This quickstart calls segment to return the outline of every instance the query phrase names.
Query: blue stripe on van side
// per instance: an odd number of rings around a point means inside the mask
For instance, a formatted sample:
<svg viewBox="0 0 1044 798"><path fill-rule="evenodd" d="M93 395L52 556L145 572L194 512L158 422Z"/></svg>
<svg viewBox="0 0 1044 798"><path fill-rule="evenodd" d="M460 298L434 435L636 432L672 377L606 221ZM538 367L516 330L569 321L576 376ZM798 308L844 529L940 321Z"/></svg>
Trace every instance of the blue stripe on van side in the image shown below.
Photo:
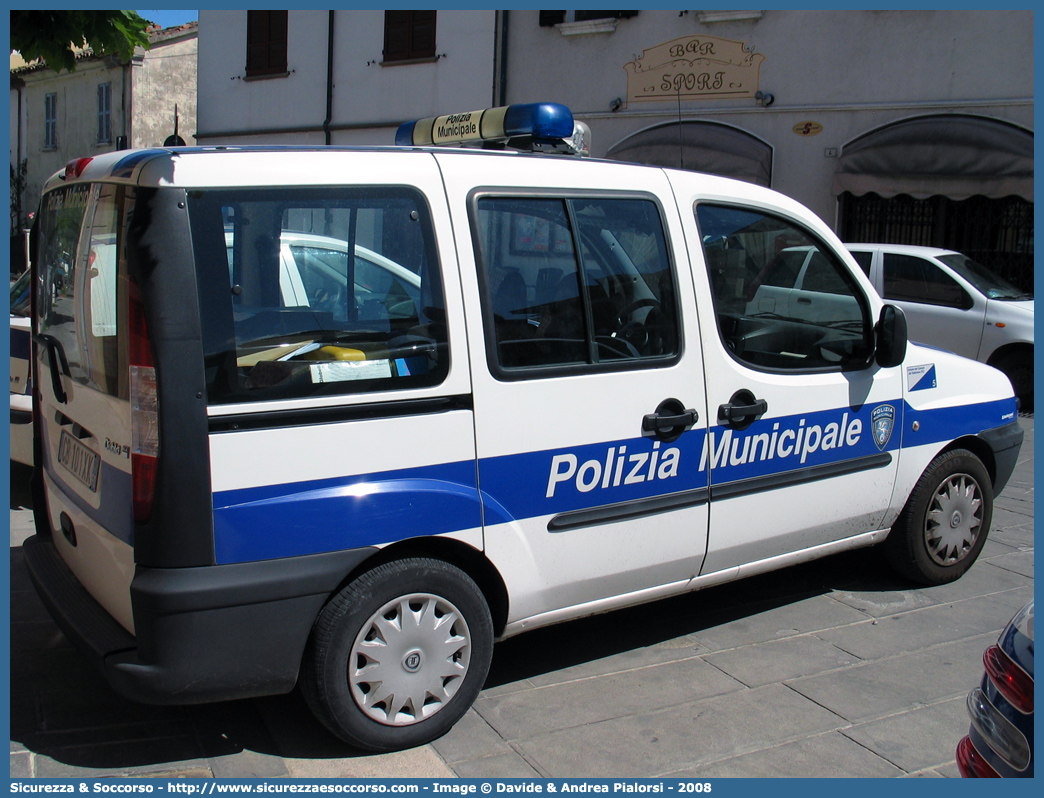
<svg viewBox="0 0 1044 798"><path fill-rule="evenodd" d="M406 470L219 492L214 494L215 557L219 564L279 558L383 544L405 539L481 528L482 518L474 462L464 461Z"/></svg>
<svg viewBox="0 0 1044 798"><path fill-rule="evenodd" d="M521 453L483 459L479 465L480 483L484 502L496 501L496 515L486 506L486 524L497 523L496 516L511 519L523 519L620 504L707 487L709 478L699 470L701 448L706 434L701 430L685 433L673 443L662 443L642 437L543 451Z"/></svg>
<svg viewBox="0 0 1044 798"><path fill-rule="evenodd" d="M1017 407L1015 398L953 407L918 410L907 404L903 440L904 447L949 441L1009 424L1017 420ZM915 421L920 429L913 431Z"/></svg>
<svg viewBox="0 0 1044 798"><path fill-rule="evenodd" d="M1015 410L1014 399L919 412L901 400L759 421L739 433L719 426L687 433L670 444L641 438L483 459L478 465L481 493L476 482L475 463L464 461L404 470L218 492L214 496L215 550L218 563L254 561L383 544L411 538L443 534L524 519L613 505L707 488L710 482L715 488L777 474L813 472L816 468L853 462L900 447L939 443L1011 423ZM874 425L883 407L892 409L892 427L887 440L874 439Z"/></svg>

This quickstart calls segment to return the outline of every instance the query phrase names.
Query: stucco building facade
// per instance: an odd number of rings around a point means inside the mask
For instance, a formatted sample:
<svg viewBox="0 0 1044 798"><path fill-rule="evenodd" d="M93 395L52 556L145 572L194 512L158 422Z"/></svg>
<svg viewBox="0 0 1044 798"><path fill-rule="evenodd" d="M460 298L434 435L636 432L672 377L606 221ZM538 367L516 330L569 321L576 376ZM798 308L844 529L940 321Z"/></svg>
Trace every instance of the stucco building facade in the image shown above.
<svg viewBox="0 0 1044 798"><path fill-rule="evenodd" d="M147 51L140 48L128 63L109 57L96 57L87 50L79 54L75 71L57 73L41 64L26 65L12 53L11 74L11 163L14 168L25 161L24 209L31 210L46 180L70 160L122 148L159 146L177 133L184 144L195 144L196 106L197 23L182 26L150 32L151 48Z"/></svg>
<svg viewBox="0 0 1044 798"><path fill-rule="evenodd" d="M592 129L593 155L720 173L768 185L809 205L847 240L865 239L949 246L969 252L1011 276L1030 269L1033 238L1033 13L1029 11L701 11L647 10L624 12L467 10L430 12L328 11L255 12L200 11L200 80L198 138L201 143L391 144L396 126L405 120L498 105L548 100L564 103ZM245 70L248 36L283 49L283 61L264 75ZM248 30L248 14L283 14L280 40ZM426 46L404 55L390 45L416 33ZM430 14L411 23L389 14Z"/></svg>

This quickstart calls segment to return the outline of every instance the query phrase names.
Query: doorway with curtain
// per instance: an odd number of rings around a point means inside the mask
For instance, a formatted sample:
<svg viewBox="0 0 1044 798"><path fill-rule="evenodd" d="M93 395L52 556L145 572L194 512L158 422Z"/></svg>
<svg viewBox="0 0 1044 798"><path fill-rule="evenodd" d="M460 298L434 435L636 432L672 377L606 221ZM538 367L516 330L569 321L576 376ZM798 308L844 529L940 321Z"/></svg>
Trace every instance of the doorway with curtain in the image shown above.
<svg viewBox="0 0 1044 798"><path fill-rule="evenodd" d="M737 179L767 187L771 186L773 154L772 146L753 135L732 126L715 122L686 120L654 126L638 132L613 145L605 156L610 159L701 172Z"/></svg>
<svg viewBox="0 0 1044 798"><path fill-rule="evenodd" d="M846 242L907 244L940 247L959 251L984 264L1025 291L1033 292L1033 133L1006 122L972 115L942 114L904 120L867 133L843 147L834 178L834 191L839 201L839 236Z"/></svg>

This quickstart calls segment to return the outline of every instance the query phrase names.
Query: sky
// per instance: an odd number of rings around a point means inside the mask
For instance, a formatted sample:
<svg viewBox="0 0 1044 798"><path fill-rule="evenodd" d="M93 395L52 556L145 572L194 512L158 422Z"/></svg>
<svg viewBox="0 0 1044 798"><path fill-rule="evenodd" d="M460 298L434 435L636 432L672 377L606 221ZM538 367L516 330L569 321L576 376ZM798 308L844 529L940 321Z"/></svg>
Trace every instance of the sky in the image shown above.
<svg viewBox="0 0 1044 798"><path fill-rule="evenodd" d="M164 28L180 25L198 19L198 11L194 10L136 10L140 16L157 24Z"/></svg>

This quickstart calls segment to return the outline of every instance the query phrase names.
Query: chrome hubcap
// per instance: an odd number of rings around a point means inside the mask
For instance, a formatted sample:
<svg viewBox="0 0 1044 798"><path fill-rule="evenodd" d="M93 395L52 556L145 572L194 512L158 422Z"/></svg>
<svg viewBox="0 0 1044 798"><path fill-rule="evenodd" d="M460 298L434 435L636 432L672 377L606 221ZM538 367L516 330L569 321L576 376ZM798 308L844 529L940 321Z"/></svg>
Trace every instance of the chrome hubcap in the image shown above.
<svg viewBox="0 0 1044 798"><path fill-rule="evenodd" d="M412 594L388 602L366 622L354 642L348 666L348 680L353 698L367 716L383 725L402 726L414 724L433 715L445 707L462 684L470 663L471 639L467 624L459 610L448 600L429 594Z"/></svg>
<svg viewBox="0 0 1044 798"><path fill-rule="evenodd" d="M980 535L982 526L982 503L979 484L970 474L953 474L937 488L928 507L924 532L929 555L935 563L945 566L953 565L964 559L974 546Z"/></svg>

